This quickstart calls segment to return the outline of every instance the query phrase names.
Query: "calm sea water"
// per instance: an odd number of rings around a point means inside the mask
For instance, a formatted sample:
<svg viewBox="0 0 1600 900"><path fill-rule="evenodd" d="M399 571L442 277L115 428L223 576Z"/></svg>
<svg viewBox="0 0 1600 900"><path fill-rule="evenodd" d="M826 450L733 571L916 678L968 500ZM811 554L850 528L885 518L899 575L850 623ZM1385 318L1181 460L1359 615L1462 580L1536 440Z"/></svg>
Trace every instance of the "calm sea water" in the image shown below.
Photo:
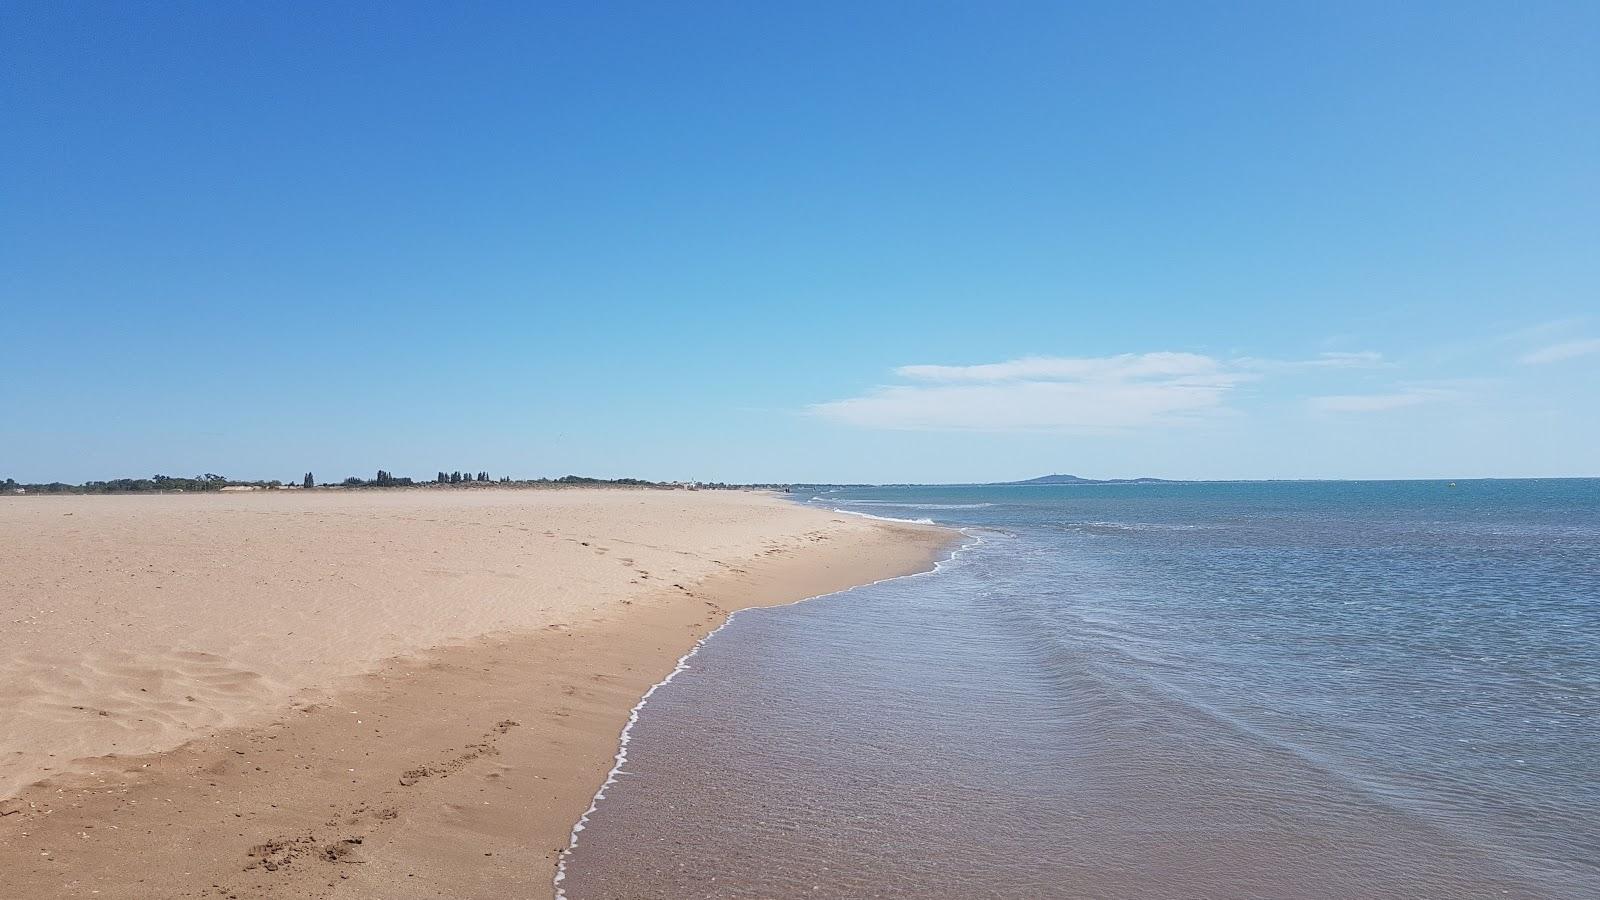
<svg viewBox="0 0 1600 900"><path fill-rule="evenodd" d="M838 490L812 504L895 518L925 518L966 528L974 544L933 572L781 608L740 613L640 710L624 769L581 835L562 886L574 900L661 897L1025 897L1058 898L1600 897L1600 480L1206 484Z"/></svg>

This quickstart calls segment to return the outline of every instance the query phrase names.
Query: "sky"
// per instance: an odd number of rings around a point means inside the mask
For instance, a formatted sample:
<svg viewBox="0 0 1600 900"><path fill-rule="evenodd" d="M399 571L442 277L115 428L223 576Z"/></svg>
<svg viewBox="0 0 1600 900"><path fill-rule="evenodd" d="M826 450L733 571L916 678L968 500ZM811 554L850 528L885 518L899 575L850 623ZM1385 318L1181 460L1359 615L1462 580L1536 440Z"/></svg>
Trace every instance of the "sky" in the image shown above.
<svg viewBox="0 0 1600 900"><path fill-rule="evenodd" d="M741 481L988 481L1060 472L1092 477L1348 478L1600 475L1600 5L1592 3L824 3L115 4L19 1L0 8L0 476L42 482L214 472L244 479L432 474L439 470Z"/></svg>

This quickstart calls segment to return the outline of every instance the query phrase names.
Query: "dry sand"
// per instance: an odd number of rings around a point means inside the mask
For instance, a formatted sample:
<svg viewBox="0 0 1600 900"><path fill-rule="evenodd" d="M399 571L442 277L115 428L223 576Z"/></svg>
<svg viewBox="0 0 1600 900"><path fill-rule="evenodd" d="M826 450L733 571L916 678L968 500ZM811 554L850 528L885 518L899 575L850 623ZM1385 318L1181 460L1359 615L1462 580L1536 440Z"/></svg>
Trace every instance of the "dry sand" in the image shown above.
<svg viewBox="0 0 1600 900"><path fill-rule="evenodd" d="M688 648L734 609L787 602L926 567L947 547L949 532L841 516L752 493L624 490L492 490L0 498L0 898L357 897L548 898L556 855L606 772L630 706Z"/></svg>

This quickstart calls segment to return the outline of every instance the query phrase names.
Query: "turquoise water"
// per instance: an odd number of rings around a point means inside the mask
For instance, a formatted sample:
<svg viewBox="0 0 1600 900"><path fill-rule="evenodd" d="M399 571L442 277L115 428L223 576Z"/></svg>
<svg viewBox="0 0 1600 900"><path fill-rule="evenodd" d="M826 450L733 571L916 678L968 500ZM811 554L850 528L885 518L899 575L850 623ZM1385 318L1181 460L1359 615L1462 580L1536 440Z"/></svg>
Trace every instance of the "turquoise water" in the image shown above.
<svg viewBox="0 0 1600 900"><path fill-rule="evenodd" d="M782 608L738 614L640 714L625 767L570 857L565 885L569 897L1600 897L1600 480L1208 484L850 489L818 494L811 505L883 517L932 520L966 529L972 545L934 572Z"/></svg>

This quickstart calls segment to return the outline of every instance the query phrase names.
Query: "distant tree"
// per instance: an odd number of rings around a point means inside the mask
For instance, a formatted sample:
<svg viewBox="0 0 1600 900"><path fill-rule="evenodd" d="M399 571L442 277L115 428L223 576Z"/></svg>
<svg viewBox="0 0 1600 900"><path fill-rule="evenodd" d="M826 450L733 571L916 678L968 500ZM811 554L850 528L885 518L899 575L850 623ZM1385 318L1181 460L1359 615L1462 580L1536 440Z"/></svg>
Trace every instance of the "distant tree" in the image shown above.
<svg viewBox="0 0 1600 900"><path fill-rule="evenodd" d="M315 484L313 473L308 472L304 475L302 484L304 488L313 488Z"/></svg>
<svg viewBox="0 0 1600 900"><path fill-rule="evenodd" d="M458 470L451 473L449 479L449 483L453 485L461 483L461 474Z"/></svg>
<svg viewBox="0 0 1600 900"><path fill-rule="evenodd" d="M445 472L441 471L437 473L437 483L444 484L449 483L449 475Z"/></svg>

